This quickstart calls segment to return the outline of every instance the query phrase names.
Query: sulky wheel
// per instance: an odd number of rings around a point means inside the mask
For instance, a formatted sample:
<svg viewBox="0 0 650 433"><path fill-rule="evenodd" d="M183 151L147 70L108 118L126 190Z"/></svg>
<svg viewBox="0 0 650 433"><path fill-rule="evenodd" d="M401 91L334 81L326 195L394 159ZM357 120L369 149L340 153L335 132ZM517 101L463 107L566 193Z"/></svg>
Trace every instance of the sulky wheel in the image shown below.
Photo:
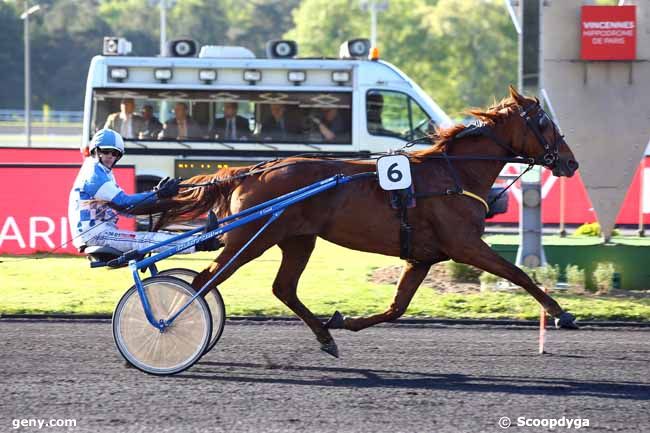
<svg viewBox="0 0 650 433"><path fill-rule="evenodd" d="M212 335L208 346L205 351L206 354L216 345L222 334L225 322L225 306L222 298L217 288L214 288L207 293L204 298L210 310L212 318ZM158 272L158 276L172 276L183 280L190 284L198 274L198 272L194 270L183 268L172 268Z"/></svg>
<svg viewBox="0 0 650 433"><path fill-rule="evenodd" d="M136 286L132 286L123 296L115 309L112 320L113 334L117 348L124 358L135 367L145 372L156 375L171 375L182 371L190 367L202 356L210 341L212 322L210 311L204 300L199 296L178 316L170 326L161 331L150 324L146 317ZM191 286L183 280L168 276L157 276L143 280L142 284L148 299L155 320L168 319L180 309L195 293Z"/></svg>

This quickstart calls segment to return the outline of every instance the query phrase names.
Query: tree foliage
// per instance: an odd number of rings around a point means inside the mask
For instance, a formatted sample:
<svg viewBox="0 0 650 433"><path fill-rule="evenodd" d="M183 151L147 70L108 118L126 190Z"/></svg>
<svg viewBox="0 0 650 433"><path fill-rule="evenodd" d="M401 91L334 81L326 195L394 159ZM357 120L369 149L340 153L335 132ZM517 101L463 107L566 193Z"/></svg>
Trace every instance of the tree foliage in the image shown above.
<svg viewBox="0 0 650 433"><path fill-rule="evenodd" d="M388 9L378 15L377 39L382 58L396 65L412 78L447 111L454 114L470 106L481 106L491 103L494 99L506 96L508 84L516 82L517 70L517 36L502 1L496 0L391 0ZM347 39L370 35L370 15L361 11L356 1L344 0L305 0L294 13L295 27L284 36L298 41L302 55L319 55L336 56L340 43Z"/></svg>
<svg viewBox="0 0 650 433"><path fill-rule="evenodd" d="M378 13L378 42L382 58L396 65L405 72L452 115L469 106L483 106L506 95L507 85L516 81L517 38L502 0L389 0L388 10ZM40 0L48 8L31 17L33 103L34 109L45 102L55 109L81 109L87 68L92 57L101 52L102 38L107 35L123 36L133 42L133 55L157 55L159 51L159 9L155 1L143 0ZM300 56L337 57L340 43L350 38L370 36L370 15L361 9L357 0L176 0L167 12L167 38L191 37L203 44L247 46L258 55L263 55L266 41L284 37L298 40ZM0 58L5 72L0 103L1 108L22 108L23 69L22 2L0 2L0 27L2 31Z"/></svg>
<svg viewBox="0 0 650 433"><path fill-rule="evenodd" d="M4 71L4 76L0 83L0 108L9 107L22 107L24 95L23 92L23 65L24 59L22 47L16 47L17 43L22 43L23 39L23 26L16 8L13 3L0 2L0 29L2 29L2 37L0 37L0 62Z"/></svg>
<svg viewBox="0 0 650 433"><path fill-rule="evenodd" d="M435 41L437 47L444 47L445 56L436 63L437 76L446 87L447 93L441 102L447 110L454 112L473 106L482 106L506 96L508 85L517 83L517 35L501 0L484 0L479 3L472 0L440 0L427 16L425 20L428 32Z"/></svg>

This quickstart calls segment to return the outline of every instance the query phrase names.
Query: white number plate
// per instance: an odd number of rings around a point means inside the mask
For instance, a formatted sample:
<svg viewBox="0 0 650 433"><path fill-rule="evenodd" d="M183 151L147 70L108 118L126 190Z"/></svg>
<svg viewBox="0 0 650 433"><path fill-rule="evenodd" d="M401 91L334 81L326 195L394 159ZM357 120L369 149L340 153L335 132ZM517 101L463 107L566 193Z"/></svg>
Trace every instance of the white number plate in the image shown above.
<svg viewBox="0 0 650 433"><path fill-rule="evenodd" d="M397 190L409 188L412 182L410 166L410 160L404 155L389 155L381 157L377 160L377 171L381 188L385 190Z"/></svg>

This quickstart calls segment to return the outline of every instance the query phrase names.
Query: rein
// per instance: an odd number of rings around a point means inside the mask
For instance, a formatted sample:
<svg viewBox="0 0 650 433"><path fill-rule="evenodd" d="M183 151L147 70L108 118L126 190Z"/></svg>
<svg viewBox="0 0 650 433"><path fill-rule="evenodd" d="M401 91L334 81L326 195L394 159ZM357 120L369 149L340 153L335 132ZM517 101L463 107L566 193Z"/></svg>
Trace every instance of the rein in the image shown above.
<svg viewBox="0 0 650 433"><path fill-rule="evenodd" d="M270 163L283 161L288 158L294 158L298 157L305 158L317 158L322 159L327 158L327 154L307 153L309 154L299 154L284 158L276 158L260 162L247 171L233 176L218 179L216 178L208 182L193 184L184 183L179 185L182 188L186 188L207 187L234 180L245 178L254 175L278 169L296 164L297 162L293 162L283 163L269 167L261 168ZM344 160L348 161L355 160L363 160L374 159L372 155L386 155L386 152L376 153L359 152L360 157L352 158L338 158L334 160ZM312 163L316 161L308 161Z"/></svg>
<svg viewBox="0 0 650 433"><path fill-rule="evenodd" d="M474 155L449 155L446 150L439 154L427 155L423 159L442 159L446 161L450 173L454 181L454 186L442 192L414 193L413 198L423 197L453 195L465 195L483 203L488 214L490 206L500 198L525 174L532 169L534 165L543 165L551 168L559 161L558 132L538 102L525 109L519 108L519 114L526 124L525 132L531 130L544 150L544 154L537 158L520 155L514 148L500 139L487 124L475 124L469 126L455 135L445 146L459 139L475 136L483 136L488 138L513 156L500 157L496 156ZM529 166L524 170L498 194L489 203L478 195L463 189L456 169L451 163L456 160L478 160L525 164ZM267 167L263 166L283 159L277 158L260 162L247 171L233 176L219 179L215 178L208 182L192 184L185 183L178 186L185 188L194 188L207 187L231 181L293 165L298 162L287 162ZM416 144L431 143L431 137L428 136L409 141L396 152L401 153L406 153L405 149L409 148ZM387 152L363 153L355 158L347 158L343 160L366 160L393 153ZM540 129L551 123L554 132L552 145L547 142ZM327 154L306 153L292 156L306 158L327 158ZM531 117L530 112L537 107L535 116Z"/></svg>
<svg viewBox="0 0 650 433"><path fill-rule="evenodd" d="M451 195L465 195L473 198L483 203L489 214L489 207L505 194L519 179L536 165L540 165L553 168L559 159L558 138L561 138L556 128L538 102L523 110L520 107L519 114L526 124L523 141L525 141L526 135L529 129L533 132L539 143L544 149L544 154L540 157L534 158L521 155L511 146L503 141L493 132L492 128L484 124L474 124L469 126L455 135L445 145L445 150L439 154L429 155L423 159L445 159L451 175L454 180L454 189L448 189L444 192L438 193L416 193L414 197L421 197ZM452 160L483 160L525 164L529 166L524 170L498 194L488 203L476 194L465 190L461 187L457 171L452 164ZM449 155L446 150L447 145L464 137L483 136L488 138L514 156L510 157L502 157L478 155ZM549 124L553 126L553 141L551 145L539 130ZM424 143L429 137L414 140L406 144L399 150L403 150L417 144ZM535 117L531 117L530 113L534 108L538 108Z"/></svg>

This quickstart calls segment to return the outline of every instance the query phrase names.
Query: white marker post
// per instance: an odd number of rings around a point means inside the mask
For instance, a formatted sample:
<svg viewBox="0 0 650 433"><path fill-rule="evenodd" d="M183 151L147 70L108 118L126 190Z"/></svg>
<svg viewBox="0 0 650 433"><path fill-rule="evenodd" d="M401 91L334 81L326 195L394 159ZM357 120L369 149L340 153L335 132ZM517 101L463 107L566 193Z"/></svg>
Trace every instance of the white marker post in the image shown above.
<svg viewBox="0 0 650 433"><path fill-rule="evenodd" d="M539 336L539 355L546 353L544 349L546 333L547 317L546 311L542 305L540 312ZM547 293L548 291L545 287L543 292Z"/></svg>

